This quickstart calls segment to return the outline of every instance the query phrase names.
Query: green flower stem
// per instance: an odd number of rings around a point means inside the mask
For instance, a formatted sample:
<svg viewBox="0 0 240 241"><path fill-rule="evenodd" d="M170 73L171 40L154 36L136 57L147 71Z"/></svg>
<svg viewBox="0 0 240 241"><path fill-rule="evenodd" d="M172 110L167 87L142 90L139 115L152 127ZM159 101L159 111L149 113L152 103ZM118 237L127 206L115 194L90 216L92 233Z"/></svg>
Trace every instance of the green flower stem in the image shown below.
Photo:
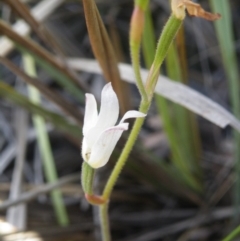
<svg viewBox="0 0 240 241"><path fill-rule="evenodd" d="M106 203L100 206L100 217L101 227L102 237L102 241L111 241L110 229L109 225L108 216L108 201L109 199L114 186L124 166L131 151L139 133L143 124L144 120L144 118L139 118L135 121L134 125L127 142L114 168L108 180L103 192L102 198L107 201ZM146 114L150 106L151 102L146 103L142 101L139 110L140 111Z"/></svg>
<svg viewBox="0 0 240 241"><path fill-rule="evenodd" d="M105 204L100 206L100 211L101 228L102 241L111 241L111 237L110 230L108 214L108 203Z"/></svg>
<svg viewBox="0 0 240 241"><path fill-rule="evenodd" d="M83 161L82 165L81 178L82 187L85 194L93 195L93 182L94 178L95 170L84 161Z"/></svg>
<svg viewBox="0 0 240 241"><path fill-rule="evenodd" d="M124 148L112 172L109 178L105 187L102 195L103 199L108 200L110 196L114 186L124 166L131 151L139 133L143 124L144 120L144 118L137 118L135 122L132 130ZM142 101L140 106L139 111L144 113L146 114L150 106L151 102L152 101L147 102L147 103Z"/></svg>
<svg viewBox="0 0 240 241"><path fill-rule="evenodd" d="M147 94L141 77L140 70L140 66L139 61L140 63L139 56L140 46L140 42L136 43L138 42L131 40L130 41L131 57L133 69L135 74L137 86L143 100L146 101L147 101Z"/></svg>
<svg viewBox="0 0 240 241"><path fill-rule="evenodd" d="M143 6L138 5L139 1L135 1L135 5L131 20L130 29L130 51L133 69L135 74L136 79L136 83L140 93L143 100L146 101L148 97L141 77L140 70L140 49L142 36L144 28L145 15L145 11L147 6L147 4L144 9ZM148 3L148 0L143 2L146 3L144 4Z"/></svg>
<svg viewBox="0 0 240 241"><path fill-rule="evenodd" d="M228 236L223 239L223 241L230 241L239 236L240 236L240 225L232 231Z"/></svg>
<svg viewBox="0 0 240 241"><path fill-rule="evenodd" d="M147 81L146 86L146 90L150 99L151 99L154 92L157 81L158 80L159 70L167 54L168 50L182 23L182 20L181 20L177 18L172 14L170 17L163 30L158 43L156 53L154 59Z"/></svg>
<svg viewBox="0 0 240 241"><path fill-rule="evenodd" d="M124 166L136 140L143 124L145 118L137 118L124 148L111 174L103 191L102 198L107 201L106 203L100 206L100 217L102 232L103 241L110 241L110 229L108 221L108 203L111 193L118 178ZM148 77L146 88L148 95L148 100L142 99L140 106L139 111L147 114L149 108L152 100L153 94L157 80L160 67L175 36L181 24L183 22L172 15L169 19L160 37L154 61ZM140 0L135 2L141 3L145 2Z"/></svg>
<svg viewBox="0 0 240 241"><path fill-rule="evenodd" d="M149 0L135 0L135 6L138 6L145 11L149 3Z"/></svg>

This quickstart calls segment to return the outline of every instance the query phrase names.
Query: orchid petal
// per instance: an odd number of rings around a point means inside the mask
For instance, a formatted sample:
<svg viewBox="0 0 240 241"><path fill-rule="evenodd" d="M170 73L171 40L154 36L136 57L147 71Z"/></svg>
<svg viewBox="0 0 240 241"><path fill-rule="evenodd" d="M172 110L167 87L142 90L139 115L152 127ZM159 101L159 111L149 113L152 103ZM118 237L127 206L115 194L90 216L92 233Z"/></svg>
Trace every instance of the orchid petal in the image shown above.
<svg viewBox="0 0 240 241"><path fill-rule="evenodd" d="M86 100L85 113L84 117L83 132L84 137L89 129L90 130L95 124L96 124L98 115L97 109L97 105L95 97L91 94L86 94Z"/></svg>
<svg viewBox="0 0 240 241"><path fill-rule="evenodd" d="M133 111L129 111L125 113L121 120L119 124L123 123L126 119L131 118L137 118L144 117L147 115L143 113L138 111L132 110Z"/></svg>
<svg viewBox="0 0 240 241"><path fill-rule="evenodd" d="M128 129L128 123L123 123L116 126L107 129L103 132L101 134L97 140L94 144L91 150L91 152L90 159L88 160L88 164L92 167L95 168L99 168L105 165L108 161L115 147L123 132L124 131Z"/></svg>
<svg viewBox="0 0 240 241"><path fill-rule="evenodd" d="M96 138L96 136L98 136L106 129L115 125L118 118L119 112L119 105L117 97L114 91L113 90L111 83L107 83L109 84L106 84L102 91L100 112L95 126L90 130L88 132L86 135L86 140L89 146L92 147Z"/></svg>

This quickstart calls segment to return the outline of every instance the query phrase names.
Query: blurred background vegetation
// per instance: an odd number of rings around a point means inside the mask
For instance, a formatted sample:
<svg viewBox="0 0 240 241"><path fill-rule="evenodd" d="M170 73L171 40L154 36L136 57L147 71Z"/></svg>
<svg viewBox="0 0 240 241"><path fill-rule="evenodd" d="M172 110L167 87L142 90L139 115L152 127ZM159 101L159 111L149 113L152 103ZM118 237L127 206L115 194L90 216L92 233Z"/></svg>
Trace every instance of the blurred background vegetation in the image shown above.
<svg viewBox="0 0 240 241"><path fill-rule="evenodd" d="M72 240L100 240L97 210L86 203L80 185L81 158L80 149L85 100L84 93L93 93L99 101L100 94L108 75L108 64L104 72L104 76L83 71L77 71L68 59L85 61L87 66L87 59L94 59L85 21L82 3L78 0L27 0L23 1L11 0L1 0L0 7L1 18L0 25L0 158L0 230L1 240ZM154 101L139 138L113 194L110 210L113 240L125 241L184 240L221 240L239 224L240 186L240 135L230 127L222 129L184 108L156 94ZM160 73L173 80L185 84L211 99L240 119L239 76L239 62L240 32L238 26L240 19L240 2L235 0L198 0L200 4L209 11L218 12L222 15L222 19L213 23L201 19L187 17L174 43L171 47ZM99 11L113 45L115 57L119 62L130 63L129 48L129 23L133 8L133 1L125 0L96 0ZM156 42L170 14L169 0L151 0L146 17L146 24L142 45L141 66L146 69L150 67L155 51ZM112 81L119 98L122 113L129 109L137 109L139 104L139 95L135 86L124 81L118 76L114 76ZM108 165L97 172L96 192L100 192L127 138L125 134L120 141Z"/></svg>

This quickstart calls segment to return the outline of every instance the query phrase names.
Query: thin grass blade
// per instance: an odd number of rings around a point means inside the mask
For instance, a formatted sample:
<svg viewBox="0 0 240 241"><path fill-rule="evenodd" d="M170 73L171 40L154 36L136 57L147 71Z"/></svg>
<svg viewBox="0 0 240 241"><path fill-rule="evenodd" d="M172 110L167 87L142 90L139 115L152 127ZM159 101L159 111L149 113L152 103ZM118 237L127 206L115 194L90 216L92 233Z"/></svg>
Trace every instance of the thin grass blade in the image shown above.
<svg viewBox="0 0 240 241"><path fill-rule="evenodd" d="M173 104L175 112L177 118L172 118L169 110L170 104L168 101L159 95L156 94L155 97L157 106L163 120L164 125L164 129L168 137L172 153L172 159L177 168L175 171L176 176L180 178L180 181L182 181L195 190L201 191L201 187L195 179L191 174L190 168L191 168L190 164L186 165L190 162L190 157L192 153L189 145L189 141L185 142L187 141L189 136L186 131L187 125L186 115L182 112L186 111L181 107L177 107ZM143 37L143 51L145 63L148 68L150 68L155 55L155 50L156 42L154 34L154 30L150 12L149 9L146 12L145 21L145 25ZM168 54L167 61L169 67L168 70L172 71L172 77L179 77L180 73L180 69L175 67L176 62L175 53L171 46ZM176 132L176 123L173 122L173 119L177 122L178 126ZM173 56L173 58L169 58L169 56ZM182 125L185 125L183 130ZM179 137L181 136L183 140ZM171 67L174 66L174 68Z"/></svg>
<svg viewBox="0 0 240 241"><path fill-rule="evenodd" d="M76 111L78 109L64 99L57 93L51 90L40 81L27 75L20 69L10 61L6 58L0 57L0 62L4 65L19 77L25 82L34 86L47 98L56 104L61 109L67 114L74 118L76 122L80 125L82 124L81 119L82 121L82 116L80 112Z"/></svg>
<svg viewBox="0 0 240 241"><path fill-rule="evenodd" d="M16 118L15 119L17 142L17 153L14 166L14 172L13 170L11 185L9 199L14 200L18 199L24 189L24 168L26 160L27 137L28 121L28 115L25 110L16 109L15 114ZM7 210L6 220L15 227L17 231L26 230L27 224L27 207L26 203L25 203L12 207Z"/></svg>
<svg viewBox="0 0 240 241"><path fill-rule="evenodd" d="M120 104L121 109L121 113L125 113L126 111L130 109L128 98L125 93L124 86L121 81L120 74L118 68L118 63L117 58L114 52L114 50L107 32L100 15L94 0L84 0L82 1L84 8L84 12L87 26L90 40L93 52L101 67L103 71L103 74L107 82L112 82L114 90L116 91Z"/></svg>
<svg viewBox="0 0 240 241"><path fill-rule="evenodd" d="M45 25L41 24L34 18L29 9L24 3L18 0L2 0L14 11L12 12L16 12L22 19L26 21L26 22L40 38L41 39L43 40L46 45L55 50L57 50L54 52L60 53L58 52L62 53L62 52L58 44L55 40L54 38L44 26Z"/></svg>
<svg viewBox="0 0 240 241"><path fill-rule="evenodd" d="M173 104L174 105L168 104L169 108L167 109L172 109L173 112L171 120L173 129L174 129L176 145L184 158L178 161L182 161L182 165L186 165L189 175L199 175L200 171L199 164L199 155L200 151L198 148L196 151L196 147L194 144L194 129L192 129L191 121L196 121L190 119L189 112L184 108L179 105ZM184 82L182 76L181 68L177 50L174 42L174 44L170 47L166 60L166 66L168 77L176 81L180 82Z"/></svg>
<svg viewBox="0 0 240 241"><path fill-rule="evenodd" d="M236 117L240 120L240 97L239 93L240 87L240 76L238 70L237 58L234 45L233 25L232 21L231 10L229 1L221 0L210 0L211 5L214 11L218 11L222 14L222 18L218 21L214 22L221 51L222 59L225 71L229 86L230 96L233 112ZM235 166L236 178L237 176L236 183L234 193L235 204L236 208L236 213L235 217L239 222L240 216L240 170L240 134L234 131L234 142L235 147L234 150Z"/></svg>
<svg viewBox="0 0 240 241"><path fill-rule="evenodd" d="M78 79L74 73L69 70L67 66L61 61L57 61L54 56L35 42L28 38L23 37L18 34L11 29L7 24L0 20L0 33L6 36L14 42L20 50L24 53L28 53L34 57L35 61L43 68L62 86L72 94L75 98L81 102L85 101L84 100L84 96L81 90L87 90L86 86Z"/></svg>
<svg viewBox="0 0 240 241"><path fill-rule="evenodd" d="M20 106L33 113L40 115L53 124L60 130L69 135L70 135L79 141L82 134L81 133L81 127L73 124L71 124L63 117L62 116L48 110L44 109L44 108L29 101L26 97L19 93L10 86L1 81L0 82L0 96L7 100L12 102L13 103Z"/></svg>
<svg viewBox="0 0 240 241"><path fill-rule="evenodd" d="M58 177L56 168L53 155L48 134L46 130L46 125L44 120L41 116L37 115L33 115L33 121L37 134L37 140L40 151L40 155L41 155L44 166L45 175L49 183L57 181ZM62 195L60 189L56 189L51 192L51 196L53 203L54 208L57 218L59 225L63 226L67 226L69 224L69 220L66 208L65 208ZM32 77L37 77L34 60L30 55L23 55L23 61L24 69L27 74ZM28 85L28 89L30 98L33 103L41 105L41 99L39 91L34 87Z"/></svg>

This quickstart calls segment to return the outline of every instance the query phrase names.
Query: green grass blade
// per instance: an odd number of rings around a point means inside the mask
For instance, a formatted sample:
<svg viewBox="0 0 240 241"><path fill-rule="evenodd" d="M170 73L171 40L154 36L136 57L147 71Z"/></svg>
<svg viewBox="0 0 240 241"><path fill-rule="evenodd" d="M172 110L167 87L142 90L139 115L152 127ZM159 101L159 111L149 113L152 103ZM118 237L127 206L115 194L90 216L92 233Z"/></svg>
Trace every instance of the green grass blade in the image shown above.
<svg viewBox="0 0 240 241"><path fill-rule="evenodd" d="M240 98L239 94L240 86L240 81L239 83L240 78L238 70L237 59L235 51L234 42L233 27L230 5L229 1L223 0L210 0L213 11L221 13L222 17L221 19L215 22L215 26L220 47L222 58L223 63L229 86L230 96L233 112L236 117L240 120ZM240 201L240 147L239 149L240 143L240 134L235 131L234 130L235 150L235 154L234 152L235 159L236 183L234 192L236 209L237 209L236 216L239 220L240 207L239 209Z"/></svg>
<svg viewBox="0 0 240 241"><path fill-rule="evenodd" d="M46 129L46 125L44 120L41 116L37 115L33 115L33 121L37 134L37 139L44 166L45 174L46 178L49 183L54 182L58 179L57 172L52 152L49 138ZM57 218L58 223L62 226L65 226L69 224L69 221L67 211L64 205L63 198L61 193L59 189L57 189L51 192L51 196L53 204ZM35 63L33 58L29 55L24 54L23 58L24 68L27 74L32 77L36 77ZM41 104L41 99L39 91L34 87L28 85L29 94L30 98L34 103Z"/></svg>
<svg viewBox="0 0 240 241"><path fill-rule="evenodd" d="M175 129L175 123L173 123L170 111L169 112L170 103L162 97L158 95L155 95L155 98L157 106L164 124L164 129L167 135L171 149L172 153L172 159L177 169L175 172L179 172L176 176L183 181L188 184L188 186L197 191L201 191L202 188L192 175L190 171L190 167L186 165L187 161L189 164L190 157L192 152L189 145L179 138ZM154 30L150 12L148 8L145 17L145 26L143 36L143 54L145 63L148 69L150 68L155 55L156 46L156 42L154 34ZM177 122L185 126L188 125L186 121L186 115L180 115L184 118ZM182 131L182 135L184 139L188 139L188 135L185 127L184 129L178 128ZM181 107L179 108L175 108L178 113L176 113L178 119L181 112L186 111ZM180 74L180 67L177 72L173 73L174 77L179 76ZM176 63L170 63L172 62L172 58L167 57L169 61L169 67ZM189 157L186 152L184 154L184 150L189 150ZM174 65L173 71L175 71L175 66ZM172 46L169 51L172 51ZM173 60L175 62L177 61L174 58ZM172 104L171 106L177 106Z"/></svg>
<svg viewBox="0 0 240 241"><path fill-rule="evenodd" d="M33 56L36 62L44 68L50 75L52 77L65 89L69 91L75 98L81 102L84 102L84 96L81 89L85 89L85 85L79 82L78 78L76 78L75 74L70 71L61 61L56 60L56 57L37 43L32 40L32 39L22 36L17 33L7 24L4 21L0 20L0 34L4 35L14 42L14 43L23 53L27 53Z"/></svg>
<svg viewBox="0 0 240 241"><path fill-rule="evenodd" d="M190 119L190 112L183 107L176 104L171 105L173 112L172 116L173 128L175 128L175 133L177 133L178 144L181 152L183 152L184 160L180 159L179 161L181 161L186 164L189 174L199 174L200 169L199 168L199 164L198 160L200 155L198 155L199 151L193 141L194 137L193 132L196 130L192 126L190 122L196 121L194 119ZM183 82L182 73L177 49L174 43L170 48L167 56L166 60L167 76L176 81ZM195 137L198 138L200 137Z"/></svg>
<svg viewBox="0 0 240 241"><path fill-rule="evenodd" d="M177 133L174 128L174 123L172 122L172 118L169 112L169 102L165 99L159 95L155 96L157 106L161 115L164 125L164 129L167 135L169 143L171 148L172 154L172 160L175 165L176 168L175 173L175 177L180 179L178 181L182 181L194 190L199 192L203 191L201 186L195 179L191 174L187 165L186 164L186 159L187 159L186 155L183 151L182 143L181 142Z"/></svg>
<svg viewBox="0 0 240 241"><path fill-rule="evenodd" d="M13 103L22 107L31 112L39 115L50 122L60 130L75 138L80 139L81 135L81 129L79 126L72 124L68 123L68 122L65 118L60 115L45 109L39 105L31 102L26 97L19 93L10 86L1 81L0 82L0 96L1 96L5 99L12 102Z"/></svg>
<svg viewBox="0 0 240 241"><path fill-rule="evenodd" d="M102 19L96 4L94 0L83 0L82 2L84 10L84 14L89 38L94 55L99 63L103 72L103 75L107 82L111 82L119 100L121 113L124 114L129 108L130 104L124 90L124 86L121 80L120 75L117 64L118 62L113 46L110 40L109 36Z"/></svg>
<svg viewBox="0 0 240 241"><path fill-rule="evenodd" d="M185 158L182 160L183 159L178 159L175 161L183 161L182 165L186 165L186 170L190 171L192 167L192 161L193 157L192 153L192 149L189 131L189 126L187 114L186 110L182 107L173 103L171 106L169 102L169 107L172 107L173 114L172 115L172 119L174 120L170 121L173 123L172 128L176 127L175 128L175 133L177 133L177 135L174 141L178 140L180 151L184 153ZM181 82L181 72L178 58L177 51L174 44L170 47L168 54L166 58L166 65L167 73L168 77L174 80Z"/></svg>
<svg viewBox="0 0 240 241"><path fill-rule="evenodd" d="M223 239L223 241L230 241L240 236L240 224L238 227L231 232L228 236Z"/></svg>
<svg viewBox="0 0 240 241"><path fill-rule="evenodd" d="M71 94L81 103L83 103L85 98L83 92L70 80L68 76L65 75L53 66L46 62L44 59L25 48L17 44L16 43L16 48L21 51L22 54L26 54L30 55L39 66L43 69L61 86L67 91Z"/></svg>

